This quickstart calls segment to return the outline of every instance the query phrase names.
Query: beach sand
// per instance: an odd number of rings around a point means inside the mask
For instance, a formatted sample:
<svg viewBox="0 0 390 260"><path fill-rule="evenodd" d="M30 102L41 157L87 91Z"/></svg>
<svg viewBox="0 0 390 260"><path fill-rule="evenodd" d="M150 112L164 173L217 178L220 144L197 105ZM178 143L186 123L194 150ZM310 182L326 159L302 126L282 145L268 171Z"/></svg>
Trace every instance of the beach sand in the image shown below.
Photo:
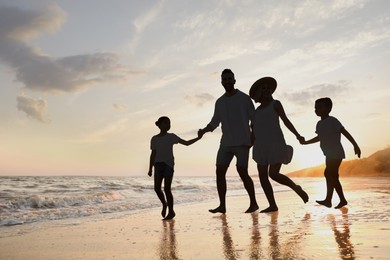
<svg viewBox="0 0 390 260"><path fill-rule="evenodd" d="M0 228L0 259L390 259L389 212L388 193L384 193L360 190L345 192L350 205L340 210L332 209L316 205L315 200L321 199L323 195L313 189L307 192L312 196L306 205L292 191L276 193L276 198L279 208L279 213L261 213L244 214L250 200L245 196L232 196L227 198L228 210L227 214L211 214L207 210L216 206L217 201L180 205L176 205L176 218L171 221L161 221L160 209L151 209L120 217L108 214L105 220L98 220L91 218L83 218L6 227ZM261 208L268 206L263 194L256 194Z"/></svg>

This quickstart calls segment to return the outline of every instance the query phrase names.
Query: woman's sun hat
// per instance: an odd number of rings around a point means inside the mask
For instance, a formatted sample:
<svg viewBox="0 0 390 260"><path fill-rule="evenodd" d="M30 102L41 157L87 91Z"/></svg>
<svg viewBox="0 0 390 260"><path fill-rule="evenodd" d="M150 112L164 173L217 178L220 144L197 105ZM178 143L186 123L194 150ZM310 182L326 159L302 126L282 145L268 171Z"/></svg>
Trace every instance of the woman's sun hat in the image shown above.
<svg viewBox="0 0 390 260"><path fill-rule="evenodd" d="M277 81L272 77L265 77L258 79L251 87L249 92L249 96L253 99L256 92L258 88L262 85L268 85L270 88L271 86L271 93L275 93L274 92L276 89L277 85Z"/></svg>

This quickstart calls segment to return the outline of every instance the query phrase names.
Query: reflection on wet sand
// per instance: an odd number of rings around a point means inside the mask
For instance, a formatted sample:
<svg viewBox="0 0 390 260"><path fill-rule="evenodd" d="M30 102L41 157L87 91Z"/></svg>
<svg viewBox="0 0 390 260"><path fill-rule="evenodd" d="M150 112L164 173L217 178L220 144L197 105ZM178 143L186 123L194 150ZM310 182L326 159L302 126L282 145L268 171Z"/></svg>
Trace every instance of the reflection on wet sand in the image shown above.
<svg viewBox="0 0 390 260"><path fill-rule="evenodd" d="M307 231L310 226L309 224L310 214L306 213L298 224L298 225L292 236L288 234L283 234L280 236L278 220L278 212L269 213L270 217L269 234L269 244L268 251L271 259L296 259L300 257L301 253L299 247L302 241L304 235L307 234ZM281 238L286 241L282 243L280 242Z"/></svg>
<svg viewBox="0 0 390 260"><path fill-rule="evenodd" d="M251 215L253 223L252 228L251 241L249 249L249 259L263 259L264 257L262 253L261 246L261 234L259 230L258 218L259 214L256 212L252 213L251 214Z"/></svg>
<svg viewBox="0 0 390 260"><path fill-rule="evenodd" d="M336 241L338 245L338 249L340 254L341 259L355 259L355 256L354 247L350 240L350 231L348 217L348 208L344 207L340 209L342 213L341 215L341 219L336 219L336 217L332 214L328 214L328 218L330 221L334 235Z"/></svg>
<svg viewBox="0 0 390 260"><path fill-rule="evenodd" d="M222 214L220 217L220 218L222 222L223 245L223 250L225 258L226 259L239 259L239 255L236 251L234 247L234 244L231 235L229 226L227 221L226 214Z"/></svg>
<svg viewBox="0 0 390 260"><path fill-rule="evenodd" d="M306 213L298 224L296 228L295 232L291 233L294 235L287 237L286 242L282 244L282 259L297 259L301 258L302 252L302 241L304 240L304 236L307 234L310 227L310 221L311 215L308 213Z"/></svg>
<svg viewBox="0 0 390 260"><path fill-rule="evenodd" d="M178 250L175 231L175 220L171 220L169 221L162 221L163 226L162 229L162 234L160 244L158 251L159 258L162 260L175 259L180 259L178 255Z"/></svg>
<svg viewBox="0 0 390 260"><path fill-rule="evenodd" d="M279 235L278 212L268 213L270 214L263 214L270 216L270 219L268 235L269 245L262 247L262 240L258 218L259 214L256 212L251 214L253 223L251 231L251 238L248 255L250 259L296 259L300 257L302 253L299 247L302 241L304 236L308 233L310 214L306 213L298 224L297 228L294 232L290 232L294 235L286 234ZM222 222L223 247L225 259L239 259L240 255L234 247L234 243L231 234L229 225L225 214L221 214L220 218ZM282 238L285 242L281 243Z"/></svg>
<svg viewBox="0 0 390 260"><path fill-rule="evenodd" d="M279 239L278 220L278 212L273 212L271 213L267 214L271 216L268 235L269 237L269 245L268 250L271 257L271 259L281 259L281 253Z"/></svg>

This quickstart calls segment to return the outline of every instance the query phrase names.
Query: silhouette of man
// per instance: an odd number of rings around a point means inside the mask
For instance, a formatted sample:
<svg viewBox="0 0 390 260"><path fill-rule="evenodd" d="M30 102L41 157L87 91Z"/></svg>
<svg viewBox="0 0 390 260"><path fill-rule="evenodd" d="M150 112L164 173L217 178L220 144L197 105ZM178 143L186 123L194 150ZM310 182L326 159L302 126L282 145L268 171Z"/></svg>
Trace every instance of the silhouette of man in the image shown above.
<svg viewBox="0 0 390 260"><path fill-rule="evenodd" d="M236 81L233 72L229 69L224 69L221 75L221 83L226 92L216 101L215 105L214 114L209 124L204 128L199 130L202 135L207 132L213 132L221 123L222 135L216 161L216 182L220 204L217 208L208 210L212 213L226 213L226 176L227 170L234 156L237 160L236 164L237 170L250 199L250 205L246 213L254 212L259 208L255 196L254 184L248 173L248 168L249 150L251 146L251 133L249 121L252 119L255 111L254 106L249 96L234 87Z"/></svg>

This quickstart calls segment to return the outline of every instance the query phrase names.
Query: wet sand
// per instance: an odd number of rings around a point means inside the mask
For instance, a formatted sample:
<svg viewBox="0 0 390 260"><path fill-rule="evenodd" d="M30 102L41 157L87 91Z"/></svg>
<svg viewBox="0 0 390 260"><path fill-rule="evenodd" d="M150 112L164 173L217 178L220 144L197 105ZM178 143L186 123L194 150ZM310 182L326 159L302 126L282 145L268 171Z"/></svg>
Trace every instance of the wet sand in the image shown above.
<svg viewBox="0 0 390 260"><path fill-rule="evenodd" d="M349 200L348 206L338 210L317 205L314 200L322 198L323 194L312 187L308 192L311 197L306 205L292 192L283 192L275 194L280 211L276 213L261 213L244 214L250 200L245 196L227 197L228 209L227 214L210 214L207 209L215 207L217 201L176 206L176 219L162 222L159 208L120 217L108 214L106 220L95 220L91 218L57 221L47 223L5 227L0 228L0 259L389 259L390 251L389 194L360 189L346 191L346 195ZM267 207L264 194L256 194L261 208ZM334 204L338 203L336 198Z"/></svg>

